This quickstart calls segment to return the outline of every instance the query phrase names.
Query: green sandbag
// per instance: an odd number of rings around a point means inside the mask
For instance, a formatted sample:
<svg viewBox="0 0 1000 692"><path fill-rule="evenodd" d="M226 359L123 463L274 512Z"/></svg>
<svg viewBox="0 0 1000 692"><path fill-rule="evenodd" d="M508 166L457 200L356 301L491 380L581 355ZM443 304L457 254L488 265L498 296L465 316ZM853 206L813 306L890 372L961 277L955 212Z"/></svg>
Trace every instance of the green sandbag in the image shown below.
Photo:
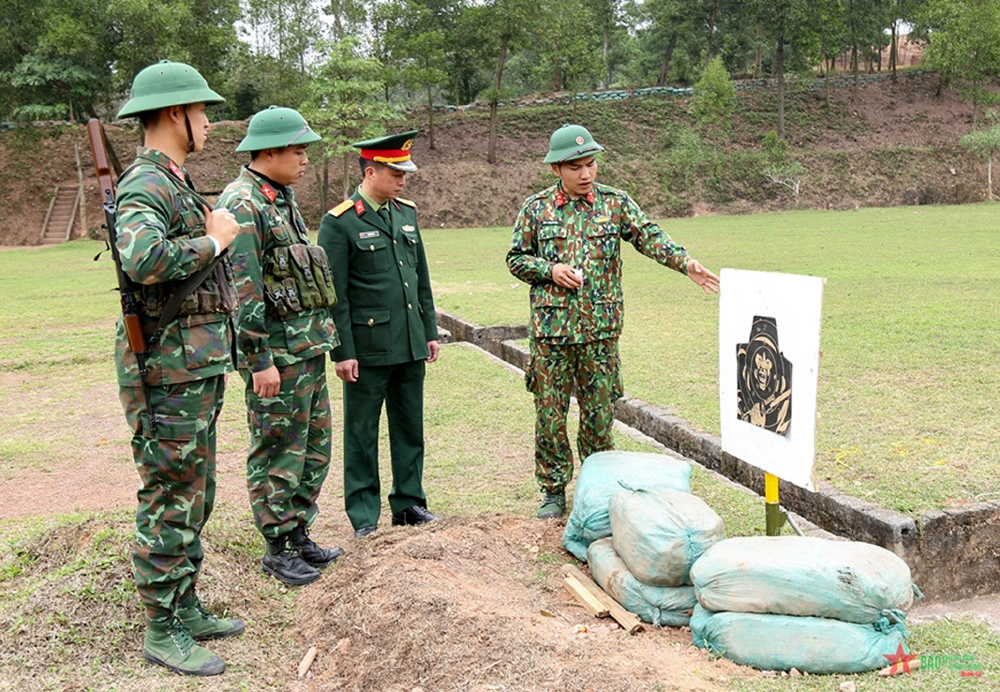
<svg viewBox="0 0 1000 692"><path fill-rule="evenodd" d="M643 583L664 587L674 587L690 584L689 573L691 567L706 550L724 538L724 522L703 500L692 494L667 488L651 489L642 488L634 490L625 489L615 493L610 500L609 509L614 549L633 575Z"/></svg>
<svg viewBox="0 0 1000 692"><path fill-rule="evenodd" d="M637 615L642 621L659 626L683 626L689 623L691 611L697 603L692 586L661 587L644 584L632 575L625 564L614 550L611 538L603 538L590 544L587 554L589 567L596 583L627 610Z"/></svg>
<svg viewBox="0 0 1000 692"><path fill-rule="evenodd" d="M690 623L694 644L740 664L764 670L788 671L792 668L812 674L850 674L874 670L889 665L885 655L895 654L899 645L903 643L906 633L901 623L891 625L883 619L880 630L873 624L864 625L832 619L769 614L726 612L713 613L698 605L694 610Z"/></svg>
<svg viewBox="0 0 1000 692"><path fill-rule="evenodd" d="M666 488L689 492L691 468L688 462L664 455L648 453L617 451L605 451L590 455L581 466L574 495L572 512L568 518L562 541L563 546L581 561L586 561L586 550L592 541L611 535L609 504L612 495L622 489L618 482L634 487L642 487L651 489Z"/></svg>
<svg viewBox="0 0 1000 692"><path fill-rule="evenodd" d="M886 549L867 543L794 536L729 538L712 546L692 567L691 576L699 602L708 610L780 614L832 618L849 622L870 624L885 616L902 621L912 604L914 593L909 567L902 559Z"/></svg>

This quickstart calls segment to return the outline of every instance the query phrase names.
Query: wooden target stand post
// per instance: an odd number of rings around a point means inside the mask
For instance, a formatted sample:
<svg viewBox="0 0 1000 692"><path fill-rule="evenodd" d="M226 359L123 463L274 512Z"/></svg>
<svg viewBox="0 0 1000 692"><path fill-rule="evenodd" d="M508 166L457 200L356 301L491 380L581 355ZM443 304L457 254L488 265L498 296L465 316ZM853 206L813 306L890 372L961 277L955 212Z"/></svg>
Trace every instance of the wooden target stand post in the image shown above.
<svg viewBox="0 0 1000 692"><path fill-rule="evenodd" d="M816 400L820 343L823 278L779 273L724 269L720 273L719 335L720 413L723 450L765 472L765 525L767 536L777 536L787 521L798 536L803 534L780 505L779 487L781 479L814 492L816 486L814 472L816 421Z"/></svg>

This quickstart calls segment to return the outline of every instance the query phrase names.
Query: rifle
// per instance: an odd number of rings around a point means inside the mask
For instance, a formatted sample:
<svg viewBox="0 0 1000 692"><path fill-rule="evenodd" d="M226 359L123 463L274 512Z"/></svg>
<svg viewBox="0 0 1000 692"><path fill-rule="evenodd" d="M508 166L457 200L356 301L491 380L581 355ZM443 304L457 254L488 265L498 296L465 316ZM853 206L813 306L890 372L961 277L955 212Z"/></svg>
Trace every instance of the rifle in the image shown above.
<svg viewBox="0 0 1000 692"><path fill-rule="evenodd" d="M148 369L146 363L147 345L138 308L138 284L131 279L122 268L120 256L116 243L116 230L117 214L114 185L112 178L103 128L99 119L92 118L88 121L87 130L101 195L107 233L106 243L111 252L115 264L122 309L123 322L129 348L136 358L144 393L150 434L155 436L155 417L153 413L150 391L147 381Z"/></svg>

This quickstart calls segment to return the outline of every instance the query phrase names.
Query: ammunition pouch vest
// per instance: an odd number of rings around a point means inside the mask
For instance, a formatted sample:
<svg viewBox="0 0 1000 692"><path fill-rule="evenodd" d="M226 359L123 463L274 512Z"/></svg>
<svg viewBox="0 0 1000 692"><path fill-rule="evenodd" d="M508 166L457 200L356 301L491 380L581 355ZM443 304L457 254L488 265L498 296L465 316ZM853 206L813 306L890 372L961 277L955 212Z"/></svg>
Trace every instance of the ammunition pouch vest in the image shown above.
<svg viewBox="0 0 1000 692"><path fill-rule="evenodd" d="M325 250L318 245L293 244L285 246L276 246L265 252L262 267L265 301L272 311L281 317L302 311L333 306L337 300L332 274Z"/></svg>
<svg viewBox="0 0 1000 692"><path fill-rule="evenodd" d="M227 256L219 256L207 277L185 295L173 315L168 315L168 321L180 317L198 314L231 313L236 309L238 302L234 275ZM170 235L172 240L205 236L206 218L203 208L207 203L193 190L183 185L168 171L153 162L134 164L121 175L122 180L133 170L149 167L158 169L173 186L179 198L179 204L171 221L171 228L182 227L183 232ZM143 314L151 319L162 319L167 306L186 279L139 286L137 295Z"/></svg>

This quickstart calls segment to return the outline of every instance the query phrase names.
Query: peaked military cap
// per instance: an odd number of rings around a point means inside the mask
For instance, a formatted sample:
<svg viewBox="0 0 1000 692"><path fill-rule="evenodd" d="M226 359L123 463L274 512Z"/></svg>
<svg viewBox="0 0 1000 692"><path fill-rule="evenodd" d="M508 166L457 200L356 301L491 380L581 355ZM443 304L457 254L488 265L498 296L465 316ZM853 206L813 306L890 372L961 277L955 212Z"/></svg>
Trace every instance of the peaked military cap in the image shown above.
<svg viewBox="0 0 1000 692"><path fill-rule="evenodd" d="M294 109L275 106L256 113L250 120L245 137L236 148L237 152L252 151L260 151L268 149L279 149L289 146L307 144L322 139L310 127L305 119Z"/></svg>
<svg viewBox="0 0 1000 692"><path fill-rule="evenodd" d="M564 124L551 135L549 151L544 159L544 163L561 163L582 158L604 150L603 146L597 143L587 129L579 125L571 124Z"/></svg>
<svg viewBox="0 0 1000 692"><path fill-rule="evenodd" d="M359 148L361 158L381 163L391 168L406 172L412 172L418 170L416 165L411 161L410 152L413 140L418 134L418 130L410 130L402 133L375 138L354 143L350 146Z"/></svg>
<svg viewBox="0 0 1000 692"><path fill-rule="evenodd" d="M130 93L130 98L116 116L121 118L177 105L188 105L198 103L212 104L224 102L224 98L209 88L207 82L197 70L186 64L164 60L143 69L135 76Z"/></svg>

